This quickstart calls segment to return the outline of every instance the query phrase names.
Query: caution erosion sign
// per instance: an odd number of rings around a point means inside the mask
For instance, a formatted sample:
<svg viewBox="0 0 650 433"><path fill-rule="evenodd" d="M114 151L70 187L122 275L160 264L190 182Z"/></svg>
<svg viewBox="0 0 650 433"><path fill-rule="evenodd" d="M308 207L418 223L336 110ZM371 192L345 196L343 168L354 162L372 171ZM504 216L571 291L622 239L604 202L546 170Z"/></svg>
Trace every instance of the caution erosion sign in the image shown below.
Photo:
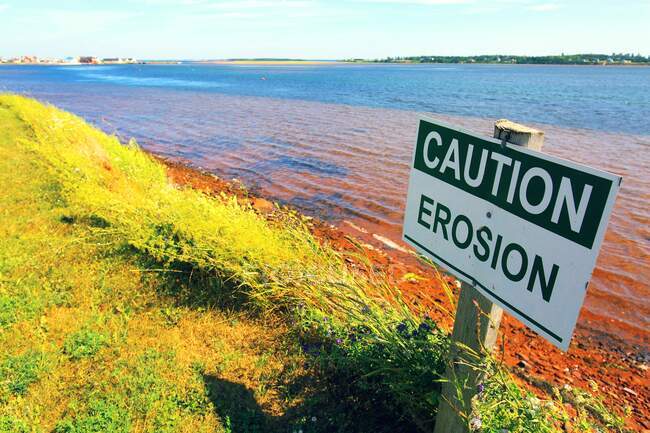
<svg viewBox="0 0 650 433"><path fill-rule="evenodd" d="M497 140L478 136L463 130L425 119L420 119L409 185L403 233L405 241L509 312L563 350L567 350L594 266L621 179L615 175Z"/></svg>

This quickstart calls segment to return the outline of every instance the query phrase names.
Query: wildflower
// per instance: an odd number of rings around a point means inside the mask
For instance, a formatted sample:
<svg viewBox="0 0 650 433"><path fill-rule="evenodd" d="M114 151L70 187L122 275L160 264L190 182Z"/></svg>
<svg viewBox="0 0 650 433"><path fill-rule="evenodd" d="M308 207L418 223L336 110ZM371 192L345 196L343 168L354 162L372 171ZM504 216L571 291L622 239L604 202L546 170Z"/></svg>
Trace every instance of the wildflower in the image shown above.
<svg viewBox="0 0 650 433"><path fill-rule="evenodd" d="M624 414L625 412L626 417L630 417L632 413L632 409L631 406L627 405L626 405L624 409Z"/></svg>
<svg viewBox="0 0 650 433"><path fill-rule="evenodd" d="M407 328L406 324L402 322L402 323L399 324L396 329L398 333L405 333L407 329Z"/></svg>
<svg viewBox="0 0 650 433"><path fill-rule="evenodd" d="M370 312L370 308L366 305L364 305L361 311L364 314L369 314Z"/></svg>
<svg viewBox="0 0 650 433"><path fill-rule="evenodd" d="M485 384L481 383L479 385L478 383L477 389L477 393L479 394L483 393L484 389L484 385Z"/></svg>
<svg viewBox="0 0 650 433"><path fill-rule="evenodd" d="M336 340L336 344L338 345L342 344L342 340L341 338L337 338Z"/></svg>
<svg viewBox="0 0 650 433"><path fill-rule="evenodd" d="M421 323L419 326L418 330L423 333L427 333L431 331L431 326L426 323Z"/></svg>
<svg viewBox="0 0 650 433"><path fill-rule="evenodd" d="M534 410L538 410L540 407L540 401L536 396L535 398L534 396L529 398L529 402Z"/></svg>
<svg viewBox="0 0 650 433"><path fill-rule="evenodd" d="M479 417L475 417L470 420L470 428L472 431L476 431L480 430L482 426L482 422L480 418Z"/></svg>

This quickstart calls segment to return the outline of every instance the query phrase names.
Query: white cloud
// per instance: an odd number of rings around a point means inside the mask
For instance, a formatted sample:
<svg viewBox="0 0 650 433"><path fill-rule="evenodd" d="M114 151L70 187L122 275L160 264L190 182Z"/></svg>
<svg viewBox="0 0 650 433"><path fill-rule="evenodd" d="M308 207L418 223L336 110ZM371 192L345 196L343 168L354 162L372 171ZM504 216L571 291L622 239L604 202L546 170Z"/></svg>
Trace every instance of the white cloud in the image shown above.
<svg viewBox="0 0 650 433"><path fill-rule="evenodd" d="M540 12L553 11L558 9L562 6L556 3L539 3L534 0L484 0L479 2L478 0L352 0L358 3L387 4L420 5L426 6L429 5L467 5L472 7L464 12L474 13L493 12L507 8L518 7L523 7L529 10Z"/></svg>
<svg viewBox="0 0 650 433"><path fill-rule="evenodd" d="M8 9L9 7L9 5L8 4L4 4L0 3L0 12L2 12Z"/></svg>
<svg viewBox="0 0 650 433"><path fill-rule="evenodd" d="M34 23L43 23L44 26L51 35L58 34L62 35L69 34L77 34L96 33L103 30L113 28L118 25L122 25L126 22L133 22L134 19L141 17L141 14L133 12L104 10L83 11L79 10L67 10L42 9L31 13L23 13L17 20L27 26L31 26Z"/></svg>
<svg viewBox="0 0 650 433"><path fill-rule="evenodd" d="M222 9L235 10L252 9L273 8L277 7L288 8L304 8L314 6L314 1L292 0L278 0L274 1L270 0L246 0L244 1L231 1L211 3L205 6L211 9Z"/></svg>
<svg viewBox="0 0 650 433"><path fill-rule="evenodd" d="M470 7L464 10L465 13L470 14L479 14L500 12L506 10L521 10L537 12L551 12L559 9L563 6L556 2L541 2L537 0L494 0L490 1L486 1L473 3Z"/></svg>
<svg viewBox="0 0 650 433"><path fill-rule="evenodd" d="M313 0L244 0L240 1L230 0L222 0L218 1L210 0L132 0L136 3L142 3L146 5L168 6L175 7L181 7L190 6L203 7L207 9L247 9L277 7L296 8L311 6L314 2Z"/></svg>
<svg viewBox="0 0 650 433"><path fill-rule="evenodd" d="M209 3L209 0L135 0L134 3L142 3L147 5L166 6L188 6L201 5Z"/></svg>
<svg viewBox="0 0 650 433"><path fill-rule="evenodd" d="M561 6L555 3L539 3L541 4L530 5L529 9L536 12L547 12L554 11L560 9Z"/></svg>
<svg viewBox="0 0 650 433"><path fill-rule="evenodd" d="M317 0L245 0L241 1L227 0L228 1L211 2L199 5L195 8L181 11L176 15L176 19L198 22L212 22L224 19L241 22L257 20L264 20L266 26L277 24L283 26L287 25L284 20L289 19L320 18L332 15L334 11L322 8L322 4Z"/></svg>
<svg viewBox="0 0 650 433"><path fill-rule="evenodd" d="M370 3L398 4L425 5L444 5L465 4L474 3L476 0L357 0L357 2Z"/></svg>
<svg viewBox="0 0 650 433"><path fill-rule="evenodd" d="M239 12L227 12L216 15L206 15L209 17L216 19L220 19L224 18L231 19L245 19L243 20L255 19L263 17L263 15L255 13Z"/></svg>

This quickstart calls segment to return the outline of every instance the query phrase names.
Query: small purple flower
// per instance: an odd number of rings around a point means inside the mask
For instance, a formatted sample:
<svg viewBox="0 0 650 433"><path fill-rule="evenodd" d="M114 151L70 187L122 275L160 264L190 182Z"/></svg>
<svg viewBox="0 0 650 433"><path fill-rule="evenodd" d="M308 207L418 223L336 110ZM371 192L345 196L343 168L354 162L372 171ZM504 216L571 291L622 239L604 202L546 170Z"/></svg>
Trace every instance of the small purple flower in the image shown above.
<svg viewBox="0 0 650 433"><path fill-rule="evenodd" d="M425 333L427 333L431 331L431 326L426 323L421 323L418 328L420 332Z"/></svg>
<svg viewBox="0 0 650 433"><path fill-rule="evenodd" d="M484 389L484 385L485 384L481 383L479 385L478 383L477 390L478 394L479 394L483 393Z"/></svg>
<svg viewBox="0 0 650 433"><path fill-rule="evenodd" d="M337 338L336 340L336 344L338 345L342 344L342 340L341 338Z"/></svg>
<svg viewBox="0 0 650 433"><path fill-rule="evenodd" d="M396 329L398 333L402 334L406 332L407 328L406 324L402 322L402 323L399 324Z"/></svg>

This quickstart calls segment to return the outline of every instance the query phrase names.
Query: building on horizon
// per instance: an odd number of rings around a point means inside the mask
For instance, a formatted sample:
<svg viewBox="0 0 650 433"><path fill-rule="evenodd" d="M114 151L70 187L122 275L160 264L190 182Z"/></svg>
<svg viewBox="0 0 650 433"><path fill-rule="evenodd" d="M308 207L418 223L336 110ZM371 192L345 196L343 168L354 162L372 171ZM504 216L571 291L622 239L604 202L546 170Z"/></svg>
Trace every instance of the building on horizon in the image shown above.
<svg viewBox="0 0 650 433"><path fill-rule="evenodd" d="M85 64L98 64L99 62L98 58L94 56L79 56L78 59L78 63Z"/></svg>

